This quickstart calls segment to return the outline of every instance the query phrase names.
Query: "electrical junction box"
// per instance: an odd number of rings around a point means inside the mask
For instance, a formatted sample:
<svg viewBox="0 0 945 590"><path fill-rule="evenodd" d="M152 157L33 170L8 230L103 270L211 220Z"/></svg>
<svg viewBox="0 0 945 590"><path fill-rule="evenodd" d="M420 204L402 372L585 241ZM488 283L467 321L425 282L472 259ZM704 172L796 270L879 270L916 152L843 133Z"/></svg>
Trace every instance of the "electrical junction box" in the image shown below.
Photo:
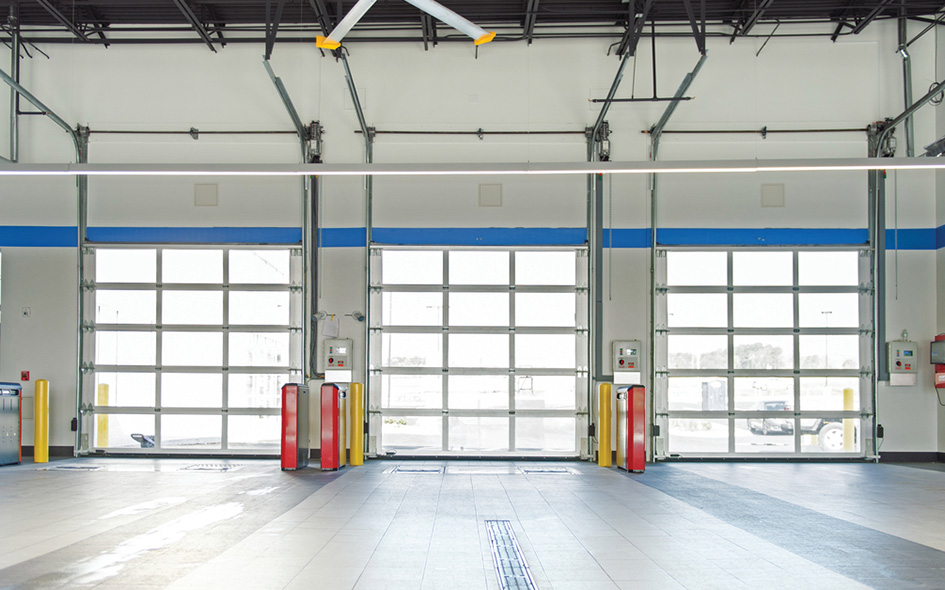
<svg viewBox="0 0 945 590"><path fill-rule="evenodd" d="M613 372L633 371L636 372L641 370L640 358L641 350L641 341L637 340L630 340L626 341L613 341Z"/></svg>
<svg viewBox="0 0 945 590"><path fill-rule="evenodd" d="M351 370L350 358L353 350L352 341L349 339L324 339L323 356L324 362L323 364L324 370Z"/></svg>
<svg viewBox="0 0 945 590"><path fill-rule="evenodd" d="M894 386L911 386L916 384L916 377L918 370L918 343L906 341L887 342L887 359L890 378L889 385Z"/></svg>

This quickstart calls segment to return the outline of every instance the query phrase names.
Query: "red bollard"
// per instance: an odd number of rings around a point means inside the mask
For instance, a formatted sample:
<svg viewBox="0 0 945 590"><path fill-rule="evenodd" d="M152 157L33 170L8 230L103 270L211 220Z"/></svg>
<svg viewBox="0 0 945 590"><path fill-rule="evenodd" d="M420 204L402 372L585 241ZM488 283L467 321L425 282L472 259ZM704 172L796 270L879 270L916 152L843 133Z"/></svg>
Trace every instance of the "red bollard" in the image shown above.
<svg viewBox="0 0 945 590"><path fill-rule="evenodd" d="M645 468L645 388L641 385L618 388L617 399L617 466L632 472L643 472Z"/></svg>

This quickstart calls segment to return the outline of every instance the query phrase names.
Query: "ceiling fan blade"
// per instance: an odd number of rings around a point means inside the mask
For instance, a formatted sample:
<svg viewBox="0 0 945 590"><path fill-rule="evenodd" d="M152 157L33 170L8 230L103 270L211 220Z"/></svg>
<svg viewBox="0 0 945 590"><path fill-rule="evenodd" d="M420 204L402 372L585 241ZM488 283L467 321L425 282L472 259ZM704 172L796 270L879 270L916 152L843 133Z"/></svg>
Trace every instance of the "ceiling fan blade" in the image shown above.
<svg viewBox="0 0 945 590"><path fill-rule="evenodd" d="M465 34L473 39L476 45L480 45L492 41L497 33L489 32L471 22L455 12L433 0L405 0L409 3L420 9L441 21Z"/></svg>
<svg viewBox="0 0 945 590"><path fill-rule="evenodd" d="M375 4L376 0L359 0L331 32L327 38L320 35L316 36L316 46L320 48L331 49L335 49L339 47L341 41L344 37L357 23L371 7Z"/></svg>

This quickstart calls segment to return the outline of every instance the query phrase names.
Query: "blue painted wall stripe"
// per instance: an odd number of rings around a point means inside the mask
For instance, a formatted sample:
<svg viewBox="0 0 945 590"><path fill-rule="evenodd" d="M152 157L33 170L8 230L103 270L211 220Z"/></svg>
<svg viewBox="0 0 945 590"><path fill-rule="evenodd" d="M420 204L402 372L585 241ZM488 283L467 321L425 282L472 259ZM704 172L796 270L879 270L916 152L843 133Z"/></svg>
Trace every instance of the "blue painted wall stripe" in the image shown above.
<svg viewBox="0 0 945 590"><path fill-rule="evenodd" d="M373 228L372 237L375 243L398 245L447 245L496 246L541 245L583 245L586 241L586 228L383 228Z"/></svg>
<svg viewBox="0 0 945 590"><path fill-rule="evenodd" d="M651 231L647 228L625 229L603 229L602 243L604 248L649 248L651 241Z"/></svg>
<svg viewBox="0 0 945 590"><path fill-rule="evenodd" d="M88 227L87 234L89 241L107 243L177 243L210 244L216 243L227 244L301 244L301 229L289 227L119 227Z"/></svg>
<svg viewBox="0 0 945 590"><path fill-rule="evenodd" d="M703 229L685 228L660 228L657 232L658 242L662 245L716 245L735 246L772 245L789 246L812 245L856 245L865 244L868 239L868 231L864 229L840 229L836 228L810 229L793 228L723 229L707 228Z"/></svg>
<svg viewBox="0 0 945 590"><path fill-rule="evenodd" d="M896 249L905 250L933 250L937 249L936 229L898 229L900 230L886 229L886 246L887 250L892 250Z"/></svg>
<svg viewBox="0 0 945 590"><path fill-rule="evenodd" d="M77 228L72 226L0 226L0 247L75 247L78 239Z"/></svg>
<svg viewBox="0 0 945 590"><path fill-rule="evenodd" d="M351 247L364 247L366 240L366 229L363 227L356 227L352 228L323 228L319 230L319 246L328 248Z"/></svg>
<svg viewBox="0 0 945 590"><path fill-rule="evenodd" d="M374 228L375 243L390 245L467 245L474 246L583 245L586 240L585 228ZM858 245L866 243L868 232L864 229L705 228L663 228L657 231L660 245L728 246L779 245ZM89 227L88 234L90 241L103 243L300 244L301 228L179 227ZM0 247L75 247L77 229L73 226L0 226ZM935 228L887 229L887 249L932 250L945 248L945 225ZM603 231L604 248L649 248L651 231L646 228L618 228ZM363 247L366 239L365 227L323 228L319 233L320 245L327 248Z"/></svg>

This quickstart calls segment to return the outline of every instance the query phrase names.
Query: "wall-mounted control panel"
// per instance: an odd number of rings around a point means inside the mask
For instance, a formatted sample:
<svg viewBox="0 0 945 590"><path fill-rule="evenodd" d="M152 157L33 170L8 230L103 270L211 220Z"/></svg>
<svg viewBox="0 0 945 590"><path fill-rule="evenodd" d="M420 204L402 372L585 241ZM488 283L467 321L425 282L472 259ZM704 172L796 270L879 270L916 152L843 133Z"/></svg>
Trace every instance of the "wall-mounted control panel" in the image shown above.
<svg viewBox="0 0 945 590"><path fill-rule="evenodd" d="M325 339L323 345L324 370L351 370L351 360L353 353L352 341L349 339Z"/></svg>
<svg viewBox="0 0 945 590"><path fill-rule="evenodd" d="M902 340L887 342L887 357L890 386L916 386L919 360L917 343Z"/></svg>
<svg viewBox="0 0 945 590"><path fill-rule="evenodd" d="M917 343L905 341L894 341L888 343L888 361L889 365L888 369L890 373L916 373L918 370L918 348Z"/></svg>
<svg viewBox="0 0 945 590"><path fill-rule="evenodd" d="M637 340L627 340L623 341L613 341L613 372L632 371L637 372L641 370L641 366L640 362L641 356L641 341Z"/></svg>

